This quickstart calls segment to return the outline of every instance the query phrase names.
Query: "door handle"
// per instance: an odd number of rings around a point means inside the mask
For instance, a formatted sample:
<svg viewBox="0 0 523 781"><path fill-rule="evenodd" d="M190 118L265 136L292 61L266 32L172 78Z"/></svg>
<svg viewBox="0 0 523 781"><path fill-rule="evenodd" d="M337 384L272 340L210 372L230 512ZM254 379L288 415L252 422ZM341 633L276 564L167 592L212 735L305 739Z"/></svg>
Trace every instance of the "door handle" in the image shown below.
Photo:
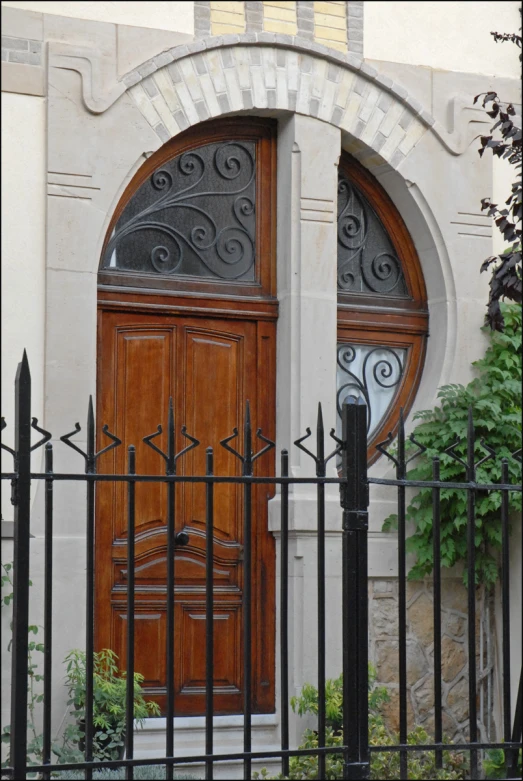
<svg viewBox="0 0 523 781"><path fill-rule="evenodd" d="M175 536L175 546L184 546L188 544L190 539L188 533L184 531L180 531L182 532L178 532Z"/></svg>

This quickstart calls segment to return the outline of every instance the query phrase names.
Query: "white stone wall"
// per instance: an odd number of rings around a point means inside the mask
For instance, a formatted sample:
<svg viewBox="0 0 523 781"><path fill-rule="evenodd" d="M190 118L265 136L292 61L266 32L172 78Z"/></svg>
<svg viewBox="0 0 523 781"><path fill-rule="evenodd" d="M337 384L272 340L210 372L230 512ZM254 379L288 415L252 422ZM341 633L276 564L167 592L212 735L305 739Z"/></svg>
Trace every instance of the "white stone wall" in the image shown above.
<svg viewBox="0 0 523 781"><path fill-rule="evenodd" d="M364 3L364 53L366 58L418 66L425 66L439 70L485 74L515 78L514 45L495 43L490 35L490 31L507 32L517 32L520 25L519 4L518 0L498 1L494 5L487 0L471 3L448 0L392 2L372 0Z"/></svg>
<svg viewBox="0 0 523 781"><path fill-rule="evenodd" d="M42 2L30 0L26 2L2 2L2 6L7 6L19 9L80 19L124 25L173 31L191 34L194 32L194 4L191 0L161 1L149 0L146 4L138 0L127 2L101 2L94 0L85 2L80 0L49 2L45 0Z"/></svg>
<svg viewBox="0 0 523 781"><path fill-rule="evenodd" d="M43 98L2 92L2 201L3 205L2 234L2 284L1 288L2 320L1 338L2 352L2 415L10 422L4 436L12 443L14 414L14 378L24 347L30 357L34 400L33 414L43 421L44 373L45 278L45 202L44 198L46 149L45 102ZM9 490L3 490L1 510L3 521L13 521L13 512ZM2 450L1 461L3 471L12 471L12 458Z"/></svg>
<svg viewBox="0 0 523 781"><path fill-rule="evenodd" d="M436 1L432 2L381 2L374 0L364 3L364 53L367 58L446 70L490 74L517 78L517 67L514 63L510 46L491 43L489 33L493 28L502 32L516 31L519 26L519 3L515 0L498 1L494 5L486 0L474 3L473 13L469 2ZM20 1L8 0L1 5L20 9L104 22L188 33L194 33L194 3L189 1L179 2L157 2L150 0L146 6L141 2L51 2L47 0ZM485 41L480 47L477 41Z"/></svg>

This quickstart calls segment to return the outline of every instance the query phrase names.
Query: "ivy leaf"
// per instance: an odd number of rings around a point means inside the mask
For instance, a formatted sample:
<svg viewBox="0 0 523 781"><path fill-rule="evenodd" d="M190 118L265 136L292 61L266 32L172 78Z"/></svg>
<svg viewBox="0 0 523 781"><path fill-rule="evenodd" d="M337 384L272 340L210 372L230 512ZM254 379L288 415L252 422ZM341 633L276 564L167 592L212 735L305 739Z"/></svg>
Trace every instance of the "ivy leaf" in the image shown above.
<svg viewBox="0 0 523 781"><path fill-rule="evenodd" d="M479 375L467 385L451 384L438 390L439 405L414 416L417 423L413 432L415 439L427 447L426 452L417 458L414 468L408 470L408 479L427 481L432 480L432 458L437 455L440 459L440 474L442 482L465 482L465 467L443 451L455 443L456 433L463 438L462 444L453 447L458 456L466 461L466 436L469 404L473 407L476 444L474 457L477 464L488 452L479 444L482 437L497 456L486 461L477 469L477 484L495 484L501 481L501 458L509 459L509 479L512 484L521 483L521 464L510 457L520 447L521 437L522 320L521 307L502 303L500 308L505 324L504 332L491 331L487 326L483 329L490 338L490 343L483 358L473 364ZM494 555L501 545L500 513L501 495L499 491L478 491L476 497L475 534L476 556L476 582L488 584L494 583L499 574ZM467 492L462 489L441 488L440 493L440 530L442 562L445 567L467 562ZM411 499L406 509L407 520L415 527L406 544L407 551L414 555L415 563L409 574L409 579L419 579L431 574L433 566L433 494L432 489L421 489ZM508 492L509 511L513 512L522 506L522 495L517 492ZM385 518L383 529L389 531L397 530L397 514Z"/></svg>

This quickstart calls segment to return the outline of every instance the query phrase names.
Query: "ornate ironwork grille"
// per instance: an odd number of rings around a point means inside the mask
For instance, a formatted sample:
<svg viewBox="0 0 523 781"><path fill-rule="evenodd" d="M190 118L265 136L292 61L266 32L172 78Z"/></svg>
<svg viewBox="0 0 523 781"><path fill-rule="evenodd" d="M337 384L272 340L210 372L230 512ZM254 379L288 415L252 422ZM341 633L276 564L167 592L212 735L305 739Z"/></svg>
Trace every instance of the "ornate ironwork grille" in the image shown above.
<svg viewBox="0 0 523 781"><path fill-rule="evenodd" d="M212 143L181 154L159 167L142 185L129 201L118 221L104 254L102 268L157 275L178 275L209 279L255 281L255 195L256 185L255 142L244 140Z"/></svg>
<svg viewBox="0 0 523 781"><path fill-rule="evenodd" d="M340 171L338 179L338 251L337 255L338 273L338 291L346 293L363 293L408 298L408 292L402 268L392 243L383 225L364 195Z"/></svg>
<svg viewBox="0 0 523 781"><path fill-rule="evenodd" d="M337 346L337 407L339 428L341 432L341 419L343 403L349 403L353 400L361 399L368 407L367 429L368 436L372 436L378 424L383 418L396 394L397 388L402 379L407 350L396 348L342 343Z"/></svg>

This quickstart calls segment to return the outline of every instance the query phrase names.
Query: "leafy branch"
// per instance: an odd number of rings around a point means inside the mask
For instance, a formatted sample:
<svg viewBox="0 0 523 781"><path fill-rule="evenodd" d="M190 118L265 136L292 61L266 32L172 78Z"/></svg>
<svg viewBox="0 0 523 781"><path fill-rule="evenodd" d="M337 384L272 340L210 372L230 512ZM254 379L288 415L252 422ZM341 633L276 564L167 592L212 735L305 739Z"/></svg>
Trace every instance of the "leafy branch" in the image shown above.
<svg viewBox="0 0 523 781"><path fill-rule="evenodd" d="M509 197L501 207L488 197L481 200L481 210L486 211L488 216L492 217L505 242L513 244L502 253L490 256L483 261L480 272L490 271L491 277L486 322L493 330L504 331L504 319L500 307L500 299L521 303L523 290L522 279L521 231L522 209L521 167L522 153L522 125L515 122L516 112L512 104L503 102L494 90L474 96L474 104L483 97L481 105L495 122L491 128L491 133L480 138L481 147L478 151L481 158L488 148L495 157L505 160L516 168L516 175ZM522 39L518 34L491 32L495 42L512 42L521 50ZM519 59L521 63L522 55L520 50ZM496 132L501 138L493 136Z"/></svg>
<svg viewBox="0 0 523 781"><path fill-rule="evenodd" d="M475 463L479 462L486 454L480 443L481 438L495 450L496 457L485 461L477 470L478 483L489 484L501 482L501 458L508 458L509 481L514 484L521 482L521 463L511 457L521 446L522 316L520 307L514 304L501 304L501 311L506 325L503 333L489 331L491 343L483 359L472 363L480 374L466 386L454 384L440 388L438 395L441 403L433 409L418 412L413 419L420 421L413 431L415 440L428 448L414 463L415 467L408 472L408 479L426 481L432 480L432 458L440 457L440 475L442 483L466 481L465 468L445 452L460 437L462 442L454 448L461 460L466 460L468 409L472 405L475 430ZM477 491L475 531L476 561L476 582L490 585L498 578L497 553L501 546L501 491ZM440 494L441 563L446 568L467 560L467 499L465 490L442 488ZM409 574L410 579L422 579L433 571L433 522L432 489L421 489L411 501L407 509L407 520L414 525L414 532L407 540L407 550L415 555L416 561ZM521 510L521 493L509 492L509 509L513 511ZM384 522L383 531L389 531L397 527L397 515L391 515Z"/></svg>

